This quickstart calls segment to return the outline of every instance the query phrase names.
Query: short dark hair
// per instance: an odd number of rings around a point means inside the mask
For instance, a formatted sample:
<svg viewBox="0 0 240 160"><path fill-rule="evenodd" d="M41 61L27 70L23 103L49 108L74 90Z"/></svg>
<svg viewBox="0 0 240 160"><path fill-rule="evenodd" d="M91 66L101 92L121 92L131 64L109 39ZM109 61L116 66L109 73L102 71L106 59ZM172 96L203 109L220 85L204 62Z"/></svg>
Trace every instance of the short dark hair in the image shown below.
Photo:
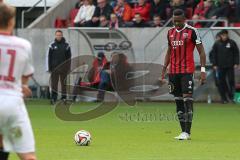
<svg viewBox="0 0 240 160"><path fill-rule="evenodd" d="M4 3L0 3L0 28L4 28L4 29L8 27L9 22L13 17L14 19L16 14L16 10L15 8Z"/></svg>
<svg viewBox="0 0 240 160"><path fill-rule="evenodd" d="M58 33L62 33L62 34L64 33L60 30L56 30L55 34Z"/></svg>
<svg viewBox="0 0 240 160"><path fill-rule="evenodd" d="M222 29L220 33L221 35L224 34L228 34L228 30L224 29L223 30Z"/></svg>
<svg viewBox="0 0 240 160"><path fill-rule="evenodd" d="M157 17L161 18L161 16L157 14L156 13L153 17L153 18Z"/></svg>
<svg viewBox="0 0 240 160"><path fill-rule="evenodd" d="M97 54L97 58L100 60L102 60L105 56L104 52L100 52Z"/></svg>
<svg viewBox="0 0 240 160"><path fill-rule="evenodd" d="M185 17L185 14L183 10L181 9L175 9L173 12L173 16L181 16Z"/></svg>

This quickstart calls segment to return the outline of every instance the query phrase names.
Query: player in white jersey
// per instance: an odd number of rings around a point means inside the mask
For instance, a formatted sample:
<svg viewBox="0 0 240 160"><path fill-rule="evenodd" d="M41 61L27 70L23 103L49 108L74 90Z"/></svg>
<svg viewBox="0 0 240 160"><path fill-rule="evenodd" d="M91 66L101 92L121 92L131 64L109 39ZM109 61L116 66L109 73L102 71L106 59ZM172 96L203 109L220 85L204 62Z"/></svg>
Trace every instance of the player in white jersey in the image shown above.
<svg viewBox="0 0 240 160"><path fill-rule="evenodd" d="M29 118L26 109L23 98L25 96L29 96L31 92L27 85L29 77L33 74L34 69L31 63L31 55L32 53L31 48L31 44L26 40L11 35L13 31L15 24L15 8L9 6L3 3L0 3L0 160L7 160L9 152L16 152L21 160L36 160L34 138Z"/></svg>

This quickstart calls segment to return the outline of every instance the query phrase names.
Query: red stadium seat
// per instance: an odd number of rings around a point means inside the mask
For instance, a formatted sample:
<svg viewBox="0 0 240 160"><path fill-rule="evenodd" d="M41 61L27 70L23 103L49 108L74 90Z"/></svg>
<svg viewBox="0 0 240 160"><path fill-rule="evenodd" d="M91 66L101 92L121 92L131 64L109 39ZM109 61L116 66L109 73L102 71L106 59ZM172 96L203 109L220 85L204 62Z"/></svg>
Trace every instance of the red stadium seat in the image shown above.
<svg viewBox="0 0 240 160"><path fill-rule="evenodd" d="M74 27L74 20L79 10L79 9L74 8L74 9L71 10L69 14L69 18L70 26Z"/></svg>
<svg viewBox="0 0 240 160"><path fill-rule="evenodd" d="M55 21L54 27L57 28L67 28L67 20L65 19L57 18Z"/></svg>
<svg viewBox="0 0 240 160"><path fill-rule="evenodd" d="M235 22L237 23L232 23L232 27L240 27L240 22Z"/></svg>

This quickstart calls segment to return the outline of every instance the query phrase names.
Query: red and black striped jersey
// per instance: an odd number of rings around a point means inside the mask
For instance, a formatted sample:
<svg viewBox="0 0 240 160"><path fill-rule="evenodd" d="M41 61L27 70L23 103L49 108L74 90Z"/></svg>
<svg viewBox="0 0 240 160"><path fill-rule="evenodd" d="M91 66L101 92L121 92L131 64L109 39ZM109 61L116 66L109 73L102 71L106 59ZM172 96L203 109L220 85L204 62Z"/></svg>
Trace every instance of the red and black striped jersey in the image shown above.
<svg viewBox="0 0 240 160"><path fill-rule="evenodd" d="M187 24L183 27L183 28L179 30L175 27L171 28L168 32L168 43L170 50L171 54L170 59L169 73L171 74L188 73L193 73L195 69L194 59L194 55L193 55L196 44L202 44L201 39L197 29Z"/></svg>

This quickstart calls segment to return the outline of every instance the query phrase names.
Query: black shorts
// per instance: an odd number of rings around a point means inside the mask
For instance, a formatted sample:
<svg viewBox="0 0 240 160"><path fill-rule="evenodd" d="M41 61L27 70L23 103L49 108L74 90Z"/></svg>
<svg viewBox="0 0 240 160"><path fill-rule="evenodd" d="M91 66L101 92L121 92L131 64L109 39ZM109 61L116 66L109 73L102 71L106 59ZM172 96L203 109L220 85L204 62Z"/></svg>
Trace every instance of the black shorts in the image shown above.
<svg viewBox="0 0 240 160"><path fill-rule="evenodd" d="M169 86L170 94L172 94L176 97L182 96L184 94L193 94L194 83L193 82L193 74L169 74Z"/></svg>

